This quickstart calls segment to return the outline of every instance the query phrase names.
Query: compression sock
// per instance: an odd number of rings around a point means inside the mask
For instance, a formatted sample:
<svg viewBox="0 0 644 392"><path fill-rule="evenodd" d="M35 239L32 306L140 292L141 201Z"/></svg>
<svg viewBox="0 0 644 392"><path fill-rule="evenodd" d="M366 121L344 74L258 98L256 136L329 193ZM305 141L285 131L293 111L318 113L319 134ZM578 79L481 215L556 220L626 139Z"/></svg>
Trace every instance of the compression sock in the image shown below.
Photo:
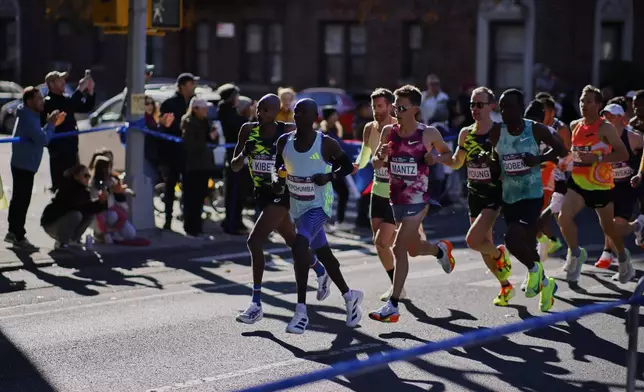
<svg viewBox="0 0 644 392"><path fill-rule="evenodd" d="M326 272L326 270L324 266L319 262L317 258L314 254L313 259L313 264L312 262L311 267L315 272L317 277L323 276Z"/></svg>
<svg viewBox="0 0 644 392"><path fill-rule="evenodd" d="M261 294L261 285L253 285L252 300L252 302L256 303L256 304L261 306L261 298L260 300Z"/></svg>
<svg viewBox="0 0 644 392"><path fill-rule="evenodd" d="M395 268L393 268L389 270L386 270L387 273L392 283L393 283L394 275Z"/></svg>
<svg viewBox="0 0 644 392"><path fill-rule="evenodd" d="M391 295L390 299L389 299L392 305L397 308L399 303L399 299L395 298L392 296Z"/></svg>

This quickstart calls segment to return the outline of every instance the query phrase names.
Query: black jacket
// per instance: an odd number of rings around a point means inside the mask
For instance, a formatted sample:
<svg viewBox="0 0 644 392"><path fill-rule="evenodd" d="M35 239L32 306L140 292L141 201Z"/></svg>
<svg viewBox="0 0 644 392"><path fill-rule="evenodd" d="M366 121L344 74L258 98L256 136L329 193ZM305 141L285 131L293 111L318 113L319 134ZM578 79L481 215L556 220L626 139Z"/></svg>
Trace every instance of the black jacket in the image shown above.
<svg viewBox="0 0 644 392"><path fill-rule="evenodd" d="M182 117L186 114L190 100L187 100L177 92L176 94L163 102L160 108L160 116L166 113L174 113L174 120L170 127L159 126L160 132L181 138L182 134L180 126ZM184 159L183 148L177 143L171 141L161 140L159 146L160 164L174 167L183 166Z"/></svg>
<svg viewBox="0 0 644 392"><path fill-rule="evenodd" d="M44 110L41 116L41 124L44 126L46 122L46 117L55 110L62 112L66 112L67 115L64 122L55 128L55 133L72 132L77 130L77 123L75 117L75 113L87 113L93 110L95 105L95 95L84 94L77 89L71 96L58 95L51 92L45 97ZM55 157L58 155L76 155L78 152L78 136L54 139L49 142L48 147L50 156Z"/></svg>
<svg viewBox="0 0 644 392"><path fill-rule="evenodd" d="M240 115L235 107L229 102L219 102L219 108L218 117L220 121L226 144L231 144L234 146L237 142L240 130L243 124L249 120L245 117ZM232 160L234 153L234 147L226 149L226 161L229 162Z"/></svg>
<svg viewBox="0 0 644 392"><path fill-rule="evenodd" d="M63 182L50 203L45 208L41 217L41 226L46 226L53 223L71 211L80 211L84 216L97 214L107 209L107 203L92 199L89 188L73 179L65 178Z"/></svg>
<svg viewBox="0 0 644 392"><path fill-rule="evenodd" d="M181 127L184 141L183 145L186 153L186 171L214 171L215 169L213 148L206 145L212 142L209 134L211 130L208 119L200 119L192 114L185 114L181 120Z"/></svg>

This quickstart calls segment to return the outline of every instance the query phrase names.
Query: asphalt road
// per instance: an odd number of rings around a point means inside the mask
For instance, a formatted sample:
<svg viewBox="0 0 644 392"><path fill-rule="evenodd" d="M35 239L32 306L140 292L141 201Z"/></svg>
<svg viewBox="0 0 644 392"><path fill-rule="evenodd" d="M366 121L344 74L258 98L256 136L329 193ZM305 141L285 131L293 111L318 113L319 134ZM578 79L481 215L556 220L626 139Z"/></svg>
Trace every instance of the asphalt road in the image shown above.
<svg viewBox="0 0 644 392"><path fill-rule="evenodd" d="M263 296L265 319L252 327L238 323L233 319L249 302L250 263L243 245L223 244L218 252L116 259L93 265L74 264L2 273L5 290L0 296L0 391L231 391L319 369L347 359L363 359L394 349L411 347L538 316L538 299L525 299L520 292L508 308L497 308L490 303L499 289L493 277L487 273L479 255L461 247L467 220L463 212L430 217L427 230L430 237L450 237L458 246L456 270L447 277L432 257L413 258L406 290L410 299L402 304L399 324L379 324L364 317L358 329L350 330L344 324L344 304L336 289L322 305L310 294L309 315L311 319L308 331L302 336L287 335L284 330L294 311L295 296L290 253L279 243L269 246L276 265L266 272ZM297 388L303 391L617 391L625 390L626 360L625 308L618 308L606 314L596 315L509 337L480 347L457 348L363 373ZM388 279L371 247L356 235L330 236L350 287L365 291L364 313L380 306L379 295L388 288ZM628 298L636 283L621 285L611 281L612 271L599 271L588 264L578 288L561 281L553 313L598 302ZM599 228L592 214L580 219L582 243L590 249L592 263L601 250ZM562 279L562 259L552 258L545 263L549 275ZM525 271L516 260L513 281L518 287ZM637 270L643 270L644 254L634 250ZM644 390L644 382L639 381L637 390Z"/></svg>

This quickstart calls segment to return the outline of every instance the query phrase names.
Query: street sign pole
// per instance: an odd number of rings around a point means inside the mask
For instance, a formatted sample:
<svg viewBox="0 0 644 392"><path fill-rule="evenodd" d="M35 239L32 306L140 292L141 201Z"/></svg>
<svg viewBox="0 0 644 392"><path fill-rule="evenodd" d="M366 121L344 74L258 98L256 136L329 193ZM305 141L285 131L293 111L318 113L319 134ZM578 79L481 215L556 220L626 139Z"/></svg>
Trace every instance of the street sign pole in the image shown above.
<svg viewBox="0 0 644 392"><path fill-rule="evenodd" d="M130 0L129 7L127 82L127 120L131 123L141 118L144 113L145 74L146 52L147 0ZM153 202L154 186L151 175L146 175L144 153L145 135L141 132L130 128L127 132L126 147L126 180L131 189L135 191L136 195L129 204L131 223L139 230L155 229Z"/></svg>

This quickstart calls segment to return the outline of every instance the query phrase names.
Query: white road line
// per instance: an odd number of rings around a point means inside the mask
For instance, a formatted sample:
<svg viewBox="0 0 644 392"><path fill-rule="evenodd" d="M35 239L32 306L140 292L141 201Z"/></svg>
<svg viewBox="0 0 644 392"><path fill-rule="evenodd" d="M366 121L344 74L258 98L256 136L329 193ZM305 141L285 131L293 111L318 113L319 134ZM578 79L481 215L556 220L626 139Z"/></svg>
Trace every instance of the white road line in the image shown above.
<svg viewBox="0 0 644 392"><path fill-rule="evenodd" d="M213 376L190 380L148 390L145 392L163 392L183 389L229 379L238 378L253 374L262 373L274 369L299 364L303 362L316 361L320 359L333 357L352 352L358 352L366 350L385 346L385 343L370 343L348 347L340 350L333 351L323 354L313 355L260 366L239 371L226 373Z"/></svg>
<svg viewBox="0 0 644 392"><path fill-rule="evenodd" d="M213 256L209 256L190 259L188 261L195 262L206 262L221 261L230 260L248 257L251 255L247 250L242 252L230 253L225 254L221 254ZM277 254L281 254L285 253L290 252L290 248L286 247L271 248L267 251L263 251L265 255Z"/></svg>

